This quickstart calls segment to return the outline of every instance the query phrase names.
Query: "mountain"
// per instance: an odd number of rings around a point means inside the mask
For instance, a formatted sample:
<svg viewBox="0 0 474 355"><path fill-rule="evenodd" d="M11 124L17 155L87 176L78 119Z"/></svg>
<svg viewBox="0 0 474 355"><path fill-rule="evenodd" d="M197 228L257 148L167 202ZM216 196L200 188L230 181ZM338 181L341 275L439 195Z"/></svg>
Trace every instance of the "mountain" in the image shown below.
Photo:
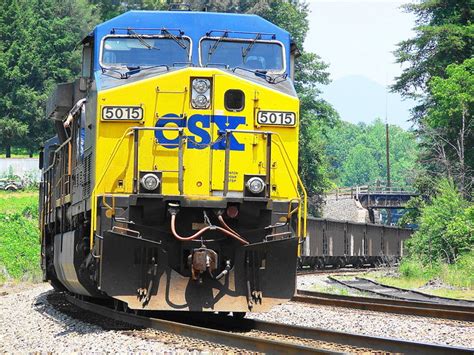
<svg viewBox="0 0 474 355"><path fill-rule="evenodd" d="M409 129L413 124L408 121L410 117L409 111L414 105L414 100L403 100L399 94L389 93L387 98L387 89L382 85L366 77L354 75L343 77L332 82L326 87L322 88L323 92L322 97L332 104L334 108L338 111L342 120L348 121L353 123L364 122L369 123L378 117L385 120L386 110L386 100L388 104L387 109L389 123L398 125L405 129Z"/></svg>

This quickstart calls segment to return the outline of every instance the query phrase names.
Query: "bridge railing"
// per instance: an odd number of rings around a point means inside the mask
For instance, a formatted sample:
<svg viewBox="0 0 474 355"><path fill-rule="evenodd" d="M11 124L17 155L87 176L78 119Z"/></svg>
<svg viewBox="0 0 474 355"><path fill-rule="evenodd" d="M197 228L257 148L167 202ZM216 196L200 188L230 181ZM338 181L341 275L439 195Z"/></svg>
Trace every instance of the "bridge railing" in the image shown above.
<svg viewBox="0 0 474 355"><path fill-rule="evenodd" d="M360 195L374 195L378 194L389 195L416 195L417 193L415 189L411 187L403 186L386 186L378 184L373 185L360 185L349 187L336 188L328 193L327 196L335 197L336 200L349 199L354 199L358 200Z"/></svg>

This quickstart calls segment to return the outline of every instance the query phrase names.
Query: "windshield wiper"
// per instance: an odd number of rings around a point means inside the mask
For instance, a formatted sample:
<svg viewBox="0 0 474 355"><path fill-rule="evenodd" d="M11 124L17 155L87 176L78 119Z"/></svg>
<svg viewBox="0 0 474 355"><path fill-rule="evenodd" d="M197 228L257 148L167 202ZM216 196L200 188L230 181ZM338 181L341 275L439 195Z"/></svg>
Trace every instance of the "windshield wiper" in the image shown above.
<svg viewBox="0 0 474 355"><path fill-rule="evenodd" d="M166 35L168 37L172 39L182 48L187 50L187 47L185 43L179 38L171 33L166 29L162 29L162 33Z"/></svg>
<svg viewBox="0 0 474 355"><path fill-rule="evenodd" d="M211 57L214 53L217 48L222 40L228 36L228 32L226 30L223 35L217 39L213 45L213 46L209 48L208 55L208 62L210 62Z"/></svg>
<svg viewBox="0 0 474 355"><path fill-rule="evenodd" d="M268 70L256 69L251 69L237 66L231 69L235 74L236 70L240 70L250 72L255 74L255 76L259 77L266 80L269 83L273 84L277 84L286 80L288 76L286 73L278 74L273 75L269 74Z"/></svg>
<svg viewBox="0 0 474 355"><path fill-rule="evenodd" d="M259 32L256 36L249 44L246 48L242 50L242 57L244 60L256 42L261 39L262 36Z"/></svg>
<svg viewBox="0 0 474 355"><path fill-rule="evenodd" d="M148 66L145 67L137 65L133 66L122 66L122 68L126 68L128 70L125 72L112 68L102 67L101 65L101 68L103 75L116 79L127 79L131 77L133 75L146 70L162 67L169 71L169 66L165 64L160 64L156 65ZM107 74L108 70L112 73L119 75L117 76Z"/></svg>
<svg viewBox="0 0 474 355"><path fill-rule="evenodd" d="M129 28L129 33L132 37L137 39L143 46L149 49L160 50L160 49L150 44L145 40L143 36L142 36L130 29Z"/></svg>
<svg viewBox="0 0 474 355"><path fill-rule="evenodd" d="M161 67L164 68L168 71L169 71L169 66L165 64L156 64L158 65L144 66L140 66L126 67L130 70L124 74L127 74L125 75L131 76L131 75L139 73L139 72L147 70Z"/></svg>

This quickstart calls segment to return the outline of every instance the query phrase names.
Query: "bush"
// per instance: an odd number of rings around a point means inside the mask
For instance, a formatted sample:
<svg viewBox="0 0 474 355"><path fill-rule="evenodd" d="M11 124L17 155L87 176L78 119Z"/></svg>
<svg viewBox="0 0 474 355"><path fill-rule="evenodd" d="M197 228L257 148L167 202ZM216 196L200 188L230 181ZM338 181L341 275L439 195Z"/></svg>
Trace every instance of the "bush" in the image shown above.
<svg viewBox="0 0 474 355"><path fill-rule="evenodd" d="M420 259L412 257L413 258L407 258L402 260L401 264L399 269L402 276L409 279L418 279L422 280L427 281L439 274L440 268L440 263L424 264Z"/></svg>
<svg viewBox="0 0 474 355"><path fill-rule="evenodd" d="M19 193L15 193L14 197L8 197L2 196L0 203L0 283L10 278L25 280L38 280L41 274L39 266L40 260L40 255L39 232L38 227L37 196Z"/></svg>
<svg viewBox="0 0 474 355"><path fill-rule="evenodd" d="M446 283L455 286L473 289L474 285L474 251L470 251L470 252L461 256L457 259L455 264L449 265L444 265L444 266L441 272L441 279Z"/></svg>
<svg viewBox="0 0 474 355"><path fill-rule="evenodd" d="M425 282L435 279L439 279L444 283L451 286L472 289L474 288L474 251L470 251L469 253L459 256L455 263L451 264L447 264L441 261L426 263L419 259L413 256L402 260L399 269L401 276L410 280L419 280Z"/></svg>
<svg viewBox="0 0 474 355"><path fill-rule="evenodd" d="M443 261L449 263L454 263L458 257L472 250L474 246L474 205L463 199L452 182L443 179L438 186L438 192L431 202L422 209L419 221L419 230L414 233L412 237L407 243L408 252L411 256L415 256L425 264L437 261Z"/></svg>

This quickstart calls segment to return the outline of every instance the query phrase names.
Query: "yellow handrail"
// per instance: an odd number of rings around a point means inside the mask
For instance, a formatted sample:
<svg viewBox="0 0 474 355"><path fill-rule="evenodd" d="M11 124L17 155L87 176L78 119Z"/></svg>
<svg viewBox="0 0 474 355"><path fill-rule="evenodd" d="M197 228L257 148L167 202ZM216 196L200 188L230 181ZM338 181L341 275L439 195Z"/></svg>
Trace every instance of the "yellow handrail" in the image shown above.
<svg viewBox="0 0 474 355"><path fill-rule="evenodd" d="M284 144L278 132L273 134L279 139L280 144L276 144L280 150L280 152L284 153L288 161L293 173L297 178L298 185L303 193L303 206L304 208L302 212L298 211L298 223L299 237L301 237L299 226L301 217L303 217L303 240L307 235L307 193L302 181L296 170L293 165L289 156L284 146ZM300 196L299 192L296 190L298 196ZM303 213L303 216L300 215Z"/></svg>
<svg viewBox="0 0 474 355"><path fill-rule="evenodd" d="M92 250L94 243L94 234L96 227L96 214L97 204L96 191L99 185L101 184L104 177L113 160L125 137L129 136L133 131L133 127L128 127L125 131L121 138L116 144L111 154L100 179L95 185L91 194L92 204L91 226L90 245L90 249Z"/></svg>

